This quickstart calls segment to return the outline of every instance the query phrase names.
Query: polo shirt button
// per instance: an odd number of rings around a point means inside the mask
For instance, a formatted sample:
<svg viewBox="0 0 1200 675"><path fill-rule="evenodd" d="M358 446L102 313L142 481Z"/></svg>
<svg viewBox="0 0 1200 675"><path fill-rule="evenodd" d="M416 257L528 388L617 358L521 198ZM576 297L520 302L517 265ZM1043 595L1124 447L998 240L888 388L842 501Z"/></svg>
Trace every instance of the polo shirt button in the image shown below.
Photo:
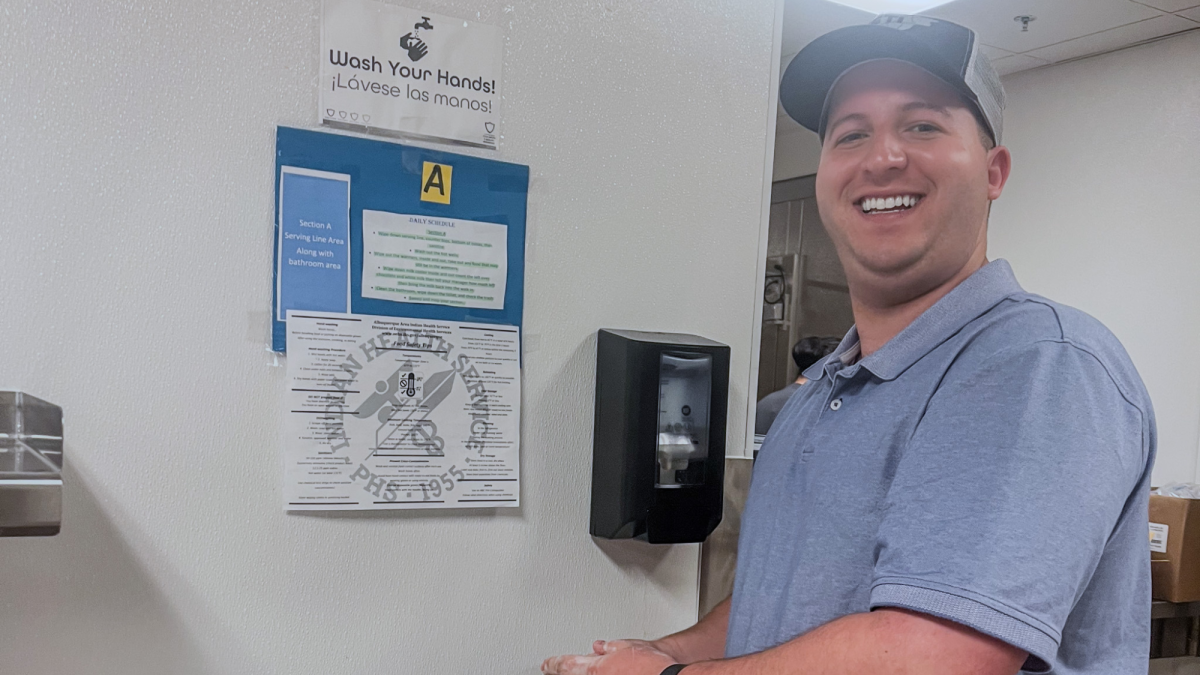
<svg viewBox="0 0 1200 675"><path fill-rule="evenodd" d="M840 409L842 402L840 398L833 400L830 404L830 408L832 411L836 411Z"/></svg>

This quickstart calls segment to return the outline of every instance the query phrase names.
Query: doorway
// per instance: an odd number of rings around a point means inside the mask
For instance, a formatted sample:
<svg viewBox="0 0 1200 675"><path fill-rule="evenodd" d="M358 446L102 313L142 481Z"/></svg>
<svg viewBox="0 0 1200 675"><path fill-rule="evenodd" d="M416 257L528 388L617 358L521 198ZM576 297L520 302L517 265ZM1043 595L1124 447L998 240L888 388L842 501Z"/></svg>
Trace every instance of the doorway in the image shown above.
<svg viewBox="0 0 1200 675"><path fill-rule="evenodd" d="M815 200L815 175L775 182L772 187L766 265L763 282L763 304L758 376L757 400L796 381L800 373L791 356L792 347L803 337L842 337L854 323L846 278L832 241L822 225Z"/></svg>

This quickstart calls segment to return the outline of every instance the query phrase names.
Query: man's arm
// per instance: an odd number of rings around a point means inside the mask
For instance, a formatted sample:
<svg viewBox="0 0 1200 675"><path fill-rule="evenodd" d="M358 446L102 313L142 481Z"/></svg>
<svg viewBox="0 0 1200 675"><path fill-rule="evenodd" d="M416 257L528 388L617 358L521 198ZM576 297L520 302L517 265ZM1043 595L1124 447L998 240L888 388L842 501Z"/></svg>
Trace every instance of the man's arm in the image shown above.
<svg viewBox="0 0 1200 675"><path fill-rule="evenodd" d="M691 663L722 658L724 654L730 610L731 599L727 598L718 605L693 626L684 630L651 642L651 646L673 657L680 663Z"/></svg>
<svg viewBox="0 0 1200 675"><path fill-rule="evenodd" d="M1015 675L1028 657L1024 651L959 624L927 615L896 609L881 609L873 612L846 616L772 649L734 659L693 664L685 670L685 675L783 675L787 674L820 675L896 675L914 673L925 675Z"/></svg>
<svg viewBox="0 0 1200 675"><path fill-rule="evenodd" d="M1024 651L961 625L926 615L899 609L881 609L874 612L848 615L774 648L730 660L712 660L692 663L683 671L686 675L1015 675L1028 656ZM597 655L557 657L543 664L543 673L550 675L658 675L668 666L683 660L650 647L651 643L612 642L597 646ZM678 635L690 635L690 629Z"/></svg>

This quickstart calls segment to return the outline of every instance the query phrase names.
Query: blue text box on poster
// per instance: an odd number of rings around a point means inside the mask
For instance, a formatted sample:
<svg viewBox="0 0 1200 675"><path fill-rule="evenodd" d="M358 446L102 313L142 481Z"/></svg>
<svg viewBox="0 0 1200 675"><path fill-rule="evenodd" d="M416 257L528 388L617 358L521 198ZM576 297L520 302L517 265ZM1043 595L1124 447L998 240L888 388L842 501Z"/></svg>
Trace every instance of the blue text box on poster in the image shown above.
<svg viewBox="0 0 1200 675"><path fill-rule="evenodd" d="M279 215L276 281L276 321L283 321L289 309L314 311L349 312L350 284L350 240L349 233L350 179L348 175L287 166L282 166L279 178Z"/></svg>

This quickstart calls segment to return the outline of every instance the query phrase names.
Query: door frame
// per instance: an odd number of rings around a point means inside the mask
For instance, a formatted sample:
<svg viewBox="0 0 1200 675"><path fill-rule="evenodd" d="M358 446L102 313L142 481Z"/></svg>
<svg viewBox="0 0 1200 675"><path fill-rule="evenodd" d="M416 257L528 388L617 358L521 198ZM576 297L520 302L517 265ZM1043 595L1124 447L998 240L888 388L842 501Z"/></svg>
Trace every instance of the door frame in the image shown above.
<svg viewBox="0 0 1200 675"><path fill-rule="evenodd" d="M751 330L749 379L745 382L747 403L746 422L740 452L733 451L738 445L727 446L727 456L734 457L752 458L755 446L754 435L760 350L762 312L761 287L766 268L766 257L772 195L777 118L779 107L778 99L779 95L778 86L781 70L784 0L775 0L775 16L773 29L766 127L767 133L767 145L763 163L758 254L754 278L755 298Z"/></svg>

